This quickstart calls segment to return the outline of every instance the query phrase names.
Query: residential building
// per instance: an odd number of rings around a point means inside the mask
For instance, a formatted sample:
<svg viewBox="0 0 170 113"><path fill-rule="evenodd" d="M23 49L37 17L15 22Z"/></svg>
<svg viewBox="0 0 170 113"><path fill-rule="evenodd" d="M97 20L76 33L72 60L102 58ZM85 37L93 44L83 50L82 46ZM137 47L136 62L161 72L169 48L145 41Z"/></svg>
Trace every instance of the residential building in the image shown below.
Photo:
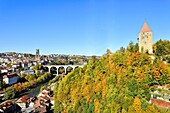
<svg viewBox="0 0 170 113"><path fill-rule="evenodd" d="M14 103L10 100L8 100L0 104L0 113L13 113L19 111L19 107Z"/></svg>
<svg viewBox="0 0 170 113"><path fill-rule="evenodd" d="M30 99L28 95L25 95L23 96L16 101L16 105L17 104L23 109L28 107L30 102L29 99Z"/></svg>
<svg viewBox="0 0 170 113"><path fill-rule="evenodd" d="M25 70L20 72L22 73L20 74L27 74L25 75L31 74L31 75L35 74L35 71L33 70Z"/></svg>
<svg viewBox="0 0 170 113"><path fill-rule="evenodd" d="M3 75L3 80L6 84L11 85L17 83L19 78L18 74L14 73L10 73L12 74Z"/></svg>

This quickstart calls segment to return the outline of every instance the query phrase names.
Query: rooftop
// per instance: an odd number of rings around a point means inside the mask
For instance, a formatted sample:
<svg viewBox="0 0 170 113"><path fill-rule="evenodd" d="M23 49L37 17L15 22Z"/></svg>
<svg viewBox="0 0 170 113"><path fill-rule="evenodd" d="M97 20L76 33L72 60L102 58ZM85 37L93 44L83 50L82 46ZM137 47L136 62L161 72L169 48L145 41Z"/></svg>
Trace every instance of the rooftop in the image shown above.
<svg viewBox="0 0 170 113"><path fill-rule="evenodd" d="M140 33L143 32L152 32L147 23L145 22L147 21L145 21L141 30L140 29Z"/></svg>

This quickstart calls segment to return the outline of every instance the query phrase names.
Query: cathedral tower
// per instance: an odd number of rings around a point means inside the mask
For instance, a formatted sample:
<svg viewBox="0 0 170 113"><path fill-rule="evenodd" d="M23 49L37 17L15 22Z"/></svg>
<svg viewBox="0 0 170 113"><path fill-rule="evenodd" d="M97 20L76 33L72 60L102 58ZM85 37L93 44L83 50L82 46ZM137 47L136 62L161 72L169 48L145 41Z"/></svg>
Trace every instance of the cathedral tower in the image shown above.
<svg viewBox="0 0 170 113"><path fill-rule="evenodd" d="M139 33L139 52L143 52L144 53L148 52L149 54L153 54L152 43L152 32L146 22L144 22L143 26Z"/></svg>

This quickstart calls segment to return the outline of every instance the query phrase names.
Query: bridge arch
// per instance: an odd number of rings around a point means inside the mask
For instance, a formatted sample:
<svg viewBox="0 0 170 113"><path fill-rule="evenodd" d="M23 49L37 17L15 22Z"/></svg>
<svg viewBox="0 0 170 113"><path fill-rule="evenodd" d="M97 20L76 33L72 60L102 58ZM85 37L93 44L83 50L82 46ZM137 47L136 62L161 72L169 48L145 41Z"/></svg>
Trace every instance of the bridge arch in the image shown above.
<svg viewBox="0 0 170 113"><path fill-rule="evenodd" d="M57 70L59 70L54 66L52 66L49 71L51 74L57 74Z"/></svg>
<svg viewBox="0 0 170 113"><path fill-rule="evenodd" d="M66 68L66 74L67 74L75 69L72 68L74 67L69 66L67 67Z"/></svg>
<svg viewBox="0 0 170 113"><path fill-rule="evenodd" d="M70 69L72 71L72 70L75 70L76 68L79 68L79 67L82 68L83 67L83 65L43 65L44 68L48 69L49 72L51 72L51 70L56 71L56 75L60 74L60 73L63 72L64 74L67 74L69 72ZM62 71L61 70L62 70ZM61 71L61 72L60 71Z"/></svg>
<svg viewBox="0 0 170 113"><path fill-rule="evenodd" d="M63 74L64 73L65 75L66 71L64 70L66 70L64 66L60 66L59 68L58 66L58 74Z"/></svg>

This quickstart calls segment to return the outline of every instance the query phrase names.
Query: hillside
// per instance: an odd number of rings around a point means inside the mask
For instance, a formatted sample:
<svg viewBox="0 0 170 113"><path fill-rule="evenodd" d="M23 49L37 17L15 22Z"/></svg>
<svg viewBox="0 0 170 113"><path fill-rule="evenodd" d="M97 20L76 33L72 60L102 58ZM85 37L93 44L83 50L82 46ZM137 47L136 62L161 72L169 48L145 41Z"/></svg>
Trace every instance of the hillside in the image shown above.
<svg viewBox="0 0 170 113"><path fill-rule="evenodd" d="M72 72L65 78L55 86L55 112L75 112L79 113L81 112L86 113L93 112L112 113L110 112L121 113L127 113L125 112L132 113L136 112L139 113L149 113L156 112L154 113L160 112L159 109L148 103L150 99L150 90L151 86L156 85L162 85L169 84L170 80L169 78L170 72L170 64L165 65L162 61L156 58L153 62L149 56L149 55L136 52L131 52L127 51L122 53L123 52L117 52L113 54L108 50L107 53L102 56L100 60L98 60L94 57L88 63L84 68L79 68Z"/></svg>

